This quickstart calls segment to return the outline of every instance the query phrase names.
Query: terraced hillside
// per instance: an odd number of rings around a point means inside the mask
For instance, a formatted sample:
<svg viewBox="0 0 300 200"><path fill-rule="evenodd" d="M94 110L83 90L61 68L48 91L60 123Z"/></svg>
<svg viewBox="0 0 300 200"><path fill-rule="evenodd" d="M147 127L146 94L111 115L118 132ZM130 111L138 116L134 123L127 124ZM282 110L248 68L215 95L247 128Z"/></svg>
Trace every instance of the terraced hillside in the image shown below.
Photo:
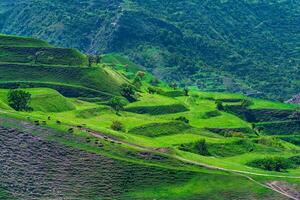
<svg viewBox="0 0 300 200"><path fill-rule="evenodd" d="M116 199L225 199L299 199L300 177L300 145L299 106L246 97L239 94L203 92L190 88L169 87L165 82L158 80L151 74L142 72L139 66L115 54L102 55L101 62L90 67L23 63L3 63L9 70L17 66L23 66L23 74L29 73L28 69L45 69L43 79L33 75L27 77L37 79L42 83L35 84L33 80L24 80L18 70L3 73L3 87L0 91L0 146L1 150L0 183L0 198L5 199ZM87 77L82 83L96 91L102 92L105 80L110 79L119 84L107 88L110 98L105 101L67 94L73 93L74 85L80 85L79 76L71 74L61 76L62 69L85 70L98 70L103 72L102 76L92 75ZM14 110L8 94L13 91L12 86L31 95L29 105L33 109L29 112ZM58 81L62 77L66 77L60 81L71 81L70 87L58 88L54 78ZM93 88L95 80L99 80L99 89Z"/></svg>
<svg viewBox="0 0 300 200"><path fill-rule="evenodd" d="M51 46L47 43L42 41L30 38L2 35L0 35L0 87L5 88L16 88L20 86L25 87L49 87L57 90L66 96L73 97L97 97L104 100L110 98L110 96L118 94L119 86L127 81L119 74L107 68L99 67L94 64L89 67L87 57L74 49L70 49L56 48Z"/></svg>
<svg viewBox="0 0 300 200"><path fill-rule="evenodd" d="M184 85L193 85L207 91L220 91L241 92L248 95L260 96L272 99L287 100L299 93L299 18L300 6L299 1L283 0L273 0L269 1L261 0L225 0L191 0L175 1L155 0L151 1L131 0L122 1L96 0L75 1L49 0L39 1L33 0L21 1L1 0L0 5L0 31L5 33L35 36L61 46L78 48L87 53L106 53L118 52L128 56L158 76L168 81L174 80Z"/></svg>

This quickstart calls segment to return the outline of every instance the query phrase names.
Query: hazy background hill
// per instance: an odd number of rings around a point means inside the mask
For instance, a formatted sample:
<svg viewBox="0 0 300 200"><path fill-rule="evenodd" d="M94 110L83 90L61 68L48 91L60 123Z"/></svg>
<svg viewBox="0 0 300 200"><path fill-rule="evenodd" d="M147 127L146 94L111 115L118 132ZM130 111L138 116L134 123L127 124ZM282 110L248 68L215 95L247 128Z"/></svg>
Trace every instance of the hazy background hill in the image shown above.
<svg viewBox="0 0 300 200"><path fill-rule="evenodd" d="M53 44L65 47L74 47L91 54L113 52L117 52L127 55L132 59L146 67L159 77L169 81L175 80L185 85L194 85L203 90L241 92L252 95L284 100L300 92L300 49L300 2L289 0L249 0L245 1L237 0L184 0L180 1L170 0L154 0L150 1L138 0L63 0L25 0L19 1L1 0L0 5L0 32L14 34L35 36L48 41Z"/></svg>

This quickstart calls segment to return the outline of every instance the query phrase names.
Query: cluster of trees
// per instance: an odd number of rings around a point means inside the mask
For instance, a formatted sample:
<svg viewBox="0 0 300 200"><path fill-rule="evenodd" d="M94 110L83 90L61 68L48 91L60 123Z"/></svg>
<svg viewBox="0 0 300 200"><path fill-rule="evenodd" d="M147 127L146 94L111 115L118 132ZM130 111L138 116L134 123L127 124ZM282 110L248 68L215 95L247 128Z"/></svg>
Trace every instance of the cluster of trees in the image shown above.
<svg viewBox="0 0 300 200"><path fill-rule="evenodd" d="M90 67L94 64L100 64L102 57L101 55L90 55L86 56L88 57L88 66Z"/></svg>
<svg viewBox="0 0 300 200"><path fill-rule="evenodd" d="M255 167L270 171L277 171L279 172L287 169L292 168L294 167L292 162L288 159L279 157L270 157L268 158L260 159L252 161L253 162L248 163L249 166Z"/></svg>

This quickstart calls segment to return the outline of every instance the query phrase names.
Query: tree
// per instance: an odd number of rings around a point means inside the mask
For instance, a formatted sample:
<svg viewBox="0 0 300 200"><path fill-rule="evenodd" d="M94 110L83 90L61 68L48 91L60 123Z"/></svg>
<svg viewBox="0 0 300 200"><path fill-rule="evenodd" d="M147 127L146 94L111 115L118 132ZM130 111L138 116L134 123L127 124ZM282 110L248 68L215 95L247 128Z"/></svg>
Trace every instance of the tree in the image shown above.
<svg viewBox="0 0 300 200"><path fill-rule="evenodd" d="M175 91L177 88L177 84L178 83L174 82L170 84L170 88L171 86Z"/></svg>
<svg viewBox="0 0 300 200"><path fill-rule="evenodd" d="M140 89L142 85L141 79L137 76L136 76L133 81L132 83L136 88Z"/></svg>
<svg viewBox="0 0 300 200"><path fill-rule="evenodd" d="M12 90L8 93L7 98L8 96L8 101L10 106L17 111L32 111L32 109L29 105L31 98L31 94L25 91L21 90Z"/></svg>
<svg viewBox="0 0 300 200"><path fill-rule="evenodd" d="M92 55L88 55L88 66L91 67L94 61L94 56Z"/></svg>
<svg viewBox="0 0 300 200"><path fill-rule="evenodd" d="M153 78L155 79L152 79L150 83L154 86L157 86L160 82L157 78Z"/></svg>
<svg viewBox="0 0 300 200"><path fill-rule="evenodd" d="M184 88L184 91L183 89L185 96L189 96L189 89L188 88Z"/></svg>
<svg viewBox="0 0 300 200"><path fill-rule="evenodd" d="M126 72L130 71L129 70L129 65L127 63L124 67Z"/></svg>
<svg viewBox="0 0 300 200"><path fill-rule="evenodd" d="M123 103L121 98L119 97L114 97L114 98L110 100L109 104L116 112L118 115L119 111L120 111L124 109L124 103Z"/></svg>
<svg viewBox="0 0 300 200"><path fill-rule="evenodd" d="M224 107L222 101L216 101L217 108L219 111L223 111L224 109Z"/></svg>
<svg viewBox="0 0 300 200"><path fill-rule="evenodd" d="M146 75L145 72L141 71L139 71L136 73L136 77L138 77L142 80L145 76Z"/></svg>
<svg viewBox="0 0 300 200"><path fill-rule="evenodd" d="M207 146L206 141L207 140L203 139L201 140L198 142L197 142L196 146L197 150L199 153L200 154L206 156L210 155L209 154Z"/></svg>
<svg viewBox="0 0 300 200"><path fill-rule="evenodd" d="M148 92L149 94L153 94L157 93L157 90L156 89L152 87L148 87Z"/></svg>
<svg viewBox="0 0 300 200"><path fill-rule="evenodd" d="M102 58L101 55L96 55L96 64L99 64L100 63Z"/></svg>
<svg viewBox="0 0 300 200"><path fill-rule="evenodd" d="M137 100L136 96L136 92L134 87L131 85L126 83L122 85L121 88L121 95L126 98L129 102L133 102Z"/></svg>

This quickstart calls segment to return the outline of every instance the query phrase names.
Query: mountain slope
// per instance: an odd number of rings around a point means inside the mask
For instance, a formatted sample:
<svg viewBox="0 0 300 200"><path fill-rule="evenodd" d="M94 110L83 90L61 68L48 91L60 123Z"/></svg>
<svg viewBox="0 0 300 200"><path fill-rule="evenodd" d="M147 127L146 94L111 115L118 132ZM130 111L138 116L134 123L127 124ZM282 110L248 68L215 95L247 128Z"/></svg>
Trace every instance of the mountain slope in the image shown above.
<svg viewBox="0 0 300 200"><path fill-rule="evenodd" d="M31 0L12 2L5 0L0 3L1 20L0 25L1 32L25 35L33 35L61 46L78 48L83 51L91 53L118 52L128 55L137 62L145 66L157 76L169 81L176 80L184 84L195 85L204 90L242 92L246 94L265 97L273 99L287 99L300 92L299 87L299 22L300 3L296 1L281 1L277 0L269 1L258 0L228 1L215 0L211 1L190 0L178 1L148 1L132 0L122 1L118 0L112 1L103 0L99 1L89 0L83 1L36 1Z"/></svg>

